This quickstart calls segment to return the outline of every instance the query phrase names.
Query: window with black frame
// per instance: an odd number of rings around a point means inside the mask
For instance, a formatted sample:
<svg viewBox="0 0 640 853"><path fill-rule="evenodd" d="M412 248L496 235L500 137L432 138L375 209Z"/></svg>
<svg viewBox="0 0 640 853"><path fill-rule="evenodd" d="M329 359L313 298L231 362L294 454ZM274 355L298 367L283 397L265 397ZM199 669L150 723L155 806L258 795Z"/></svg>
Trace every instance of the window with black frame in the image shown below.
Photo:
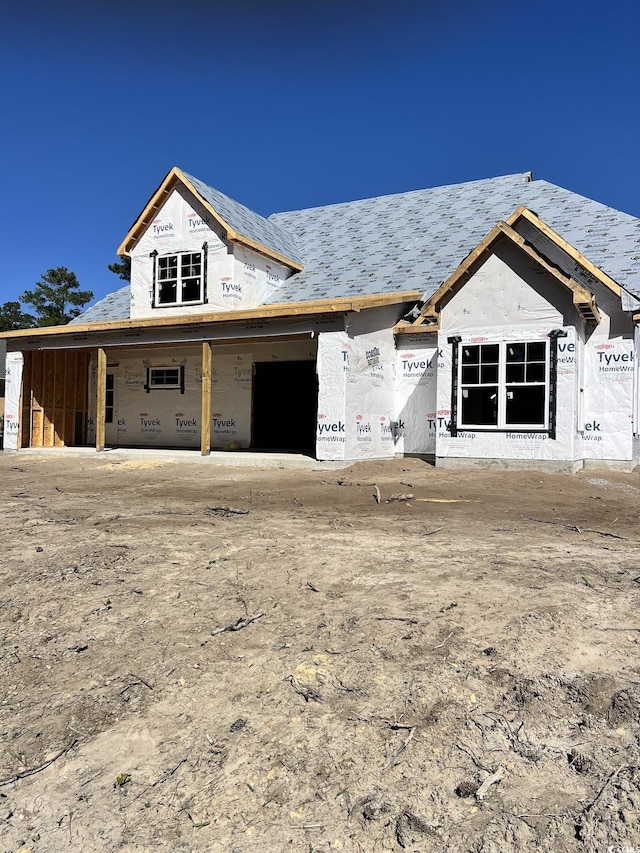
<svg viewBox="0 0 640 853"><path fill-rule="evenodd" d="M533 430L544 430L548 428L549 372L549 345L547 340L487 343L461 343L458 362L458 427L503 430L513 428Z"/></svg>
<svg viewBox="0 0 640 853"><path fill-rule="evenodd" d="M158 306L198 304L204 300L203 252L189 252L156 257L155 304Z"/></svg>

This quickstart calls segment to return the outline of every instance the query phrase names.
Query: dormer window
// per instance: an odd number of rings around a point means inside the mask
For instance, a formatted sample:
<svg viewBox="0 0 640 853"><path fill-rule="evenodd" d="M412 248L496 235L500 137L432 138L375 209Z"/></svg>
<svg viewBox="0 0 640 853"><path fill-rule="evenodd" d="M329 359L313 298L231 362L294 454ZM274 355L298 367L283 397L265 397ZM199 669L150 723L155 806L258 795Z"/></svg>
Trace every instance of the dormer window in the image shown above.
<svg viewBox="0 0 640 853"><path fill-rule="evenodd" d="M204 259L204 251L173 254L156 257L155 293L154 305L161 306L190 305L204 302L204 282L205 278Z"/></svg>

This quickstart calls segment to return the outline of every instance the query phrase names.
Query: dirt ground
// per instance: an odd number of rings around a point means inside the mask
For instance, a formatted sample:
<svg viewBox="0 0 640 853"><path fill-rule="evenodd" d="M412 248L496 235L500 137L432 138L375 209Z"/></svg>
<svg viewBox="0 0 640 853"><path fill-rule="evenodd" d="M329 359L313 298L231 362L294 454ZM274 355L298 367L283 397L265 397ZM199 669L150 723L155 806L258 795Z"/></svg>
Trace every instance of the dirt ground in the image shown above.
<svg viewBox="0 0 640 853"><path fill-rule="evenodd" d="M37 456L0 454L0 580L0 851L48 851L297 851L451 851L455 853L640 850L640 475L592 471L572 477L527 473L441 471L415 459L358 464L340 471L230 468L212 465Z"/></svg>

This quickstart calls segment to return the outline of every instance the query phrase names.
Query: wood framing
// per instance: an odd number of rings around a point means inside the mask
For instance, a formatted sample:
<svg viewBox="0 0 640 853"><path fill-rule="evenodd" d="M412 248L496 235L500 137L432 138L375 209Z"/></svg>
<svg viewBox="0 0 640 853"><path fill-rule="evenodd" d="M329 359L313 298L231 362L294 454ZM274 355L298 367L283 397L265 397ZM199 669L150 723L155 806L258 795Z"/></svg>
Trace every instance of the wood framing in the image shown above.
<svg viewBox="0 0 640 853"><path fill-rule="evenodd" d="M96 445L96 451L104 451L106 440L106 386L107 358L106 351L102 348L97 348L96 405L95 431Z"/></svg>
<svg viewBox="0 0 640 853"><path fill-rule="evenodd" d="M211 438L211 391L212 369L212 349L211 342L205 341L202 345L202 371L201 406L201 455L205 456L210 454Z"/></svg>
<svg viewBox="0 0 640 853"><path fill-rule="evenodd" d="M521 250L541 266L561 284L572 292L574 304L587 323L599 324L601 316L595 302L595 298L592 293L545 259L538 251L527 243L525 239L506 223L498 223L498 227L502 233L519 246Z"/></svg>
<svg viewBox="0 0 640 853"><path fill-rule="evenodd" d="M182 171L178 167L173 167L160 185L130 229L117 251L118 256L127 256L138 241L143 233L157 214L171 191L180 183L195 196L225 232L227 239L244 245L264 255L297 271L303 270L303 266L299 261L289 258L243 234L232 227L197 190Z"/></svg>
<svg viewBox="0 0 640 853"><path fill-rule="evenodd" d="M610 277L559 235L534 213L524 206L520 206L505 222L512 227L521 217L527 220L595 278L619 297L621 294L621 287Z"/></svg>
<svg viewBox="0 0 640 853"><path fill-rule="evenodd" d="M464 285L489 255L499 239L506 238L543 268L572 293L573 302L587 324L598 324L601 319L594 294L548 259L515 230L514 226L520 219L524 218L598 281L619 296L621 291L619 286L608 276L596 267L558 235L535 214L521 206L505 221L499 221L487 235L425 303L418 318L411 325L399 324L393 329L396 334L407 335L420 334L427 330L436 328L441 309Z"/></svg>
<svg viewBox="0 0 640 853"><path fill-rule="evenodd" d="M56 447L71 446L84 443L88 408L87 392L89 356L85 351L28 351L24 353L20 428L18 439L18 447Z"/></svg>
<svg viewBox="0 0 640 853"><path fill-rule="evenodd" d="M422 296L421 291L408 291L390 294L289 303L282 303L239 311L222 311L195 315L109 321L101 323L73 324L2 333L1 337L11 341L28 340L42 338L45 346L47 337L78 337L89 333L96 334L116 331L173 327L180 328L209 324L222 325L255 320L301 318L361 311L366 309L391 305L417 302ZM16 345L13 349L20 349Z"/></svg>

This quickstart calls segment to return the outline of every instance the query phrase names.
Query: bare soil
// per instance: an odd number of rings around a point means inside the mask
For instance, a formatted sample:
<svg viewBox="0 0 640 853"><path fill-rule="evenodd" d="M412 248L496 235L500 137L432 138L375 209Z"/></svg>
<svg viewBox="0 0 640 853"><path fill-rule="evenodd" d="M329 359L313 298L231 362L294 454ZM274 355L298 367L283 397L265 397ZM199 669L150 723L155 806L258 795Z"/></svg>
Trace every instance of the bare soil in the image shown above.
<svg viewBox="0 0 640 853"><path fill-rule="evenodd" d="M0 851L298 851L435 851L502 853L513 851L615 851L640 845L640 476L590 471L574 477L485 471L447 473L415 460L357 464L343 471L248 469L209 465L21 455L1 454L0 747Z"/></svg>

